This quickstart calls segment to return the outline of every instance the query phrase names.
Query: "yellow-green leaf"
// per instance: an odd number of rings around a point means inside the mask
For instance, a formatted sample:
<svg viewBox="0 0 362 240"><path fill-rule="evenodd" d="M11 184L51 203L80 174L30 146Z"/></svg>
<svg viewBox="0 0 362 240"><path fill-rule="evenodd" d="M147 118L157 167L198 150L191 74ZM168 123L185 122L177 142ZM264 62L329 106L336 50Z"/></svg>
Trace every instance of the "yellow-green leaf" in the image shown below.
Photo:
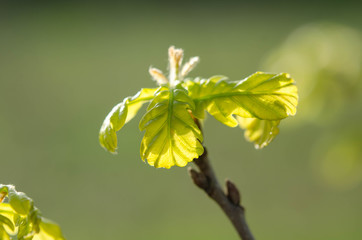
<svg viewBox="0 0 362 240"><path fill-rule="evenodd" d="M46 219L47 218L42 218L40 224L39 223L40 228L40 232L36 235L34 236L33 240L42 240L49 239L60 240L64 240L64 238L61 231L59 226L50 220Z"/></svg>
<svg viewBox="0 0 362 240"><path fill-rule="evenodd" d="M117 137L116 132L120 130L124 125L126 123L132 119L136 115L138 111L144 103L149 101L153 99L154 94L157 89L142 89L134 96L125 98L122 102L115 106L107 116L104 121L101 127L99 135L99 140L102 147L111 152L115 153L117 146Z"/></svg>
<svg viewBox="0 0 362 240"><path fill-rule="evenodd" d="M203 141L202 133L194 121L189 111L194 109L194 104L187 92L180 84L172 88L162 87L155 93L155 97L148 107L147 111L140 123L140 131L146 131L141 144L141 158L149 164L158 168L169 168L174 165L182 167L195 158L199 157L203 152L203 148L200 142Z"/></svg>
<svg viewBox="0 0 362 240"><path fill-rule="evenodd" d="M294 84L294 80L289 77L287 73L275 74L258 72L240 81L226 81L220 77L213 77L207 80L201 80L193 82L190 81L185 84L189 90L190 96L195 102L198 109L195 113L198 113L204 109L221 122L231 127L235 127L239 124L233 115L237 115L246 118L255 118L267 120L279 120L296 113L296 108L298 100L297 88ZM196 117L203 117L199 113Z"/></svg>
<svg viewBox="0 0 362 240"><path fill-rule="evenodd" d="M15 227L14 226L14 225L10 219L0 214L0 224L4 224L9 227L13 232Z"/></svg>
<svg viewBox="0 0 362 240"><path fill-rule="evenodd" d="M255 118L244 118L237 116L237 119L241 128L245 130L245 131L244 135L247 140L254 143L255 148L260 149L258 148L262 148L266 146L276 137L279 132L279 130L278 126L280 122L280 120L262 120Z"/></svg>
<svg viewBox="0 0 362 240"><path fill-rule="evenodd" d="M33 201L22 192L16 192L15 189L9 189L8 198L9 196L9 203L14 210L18 213L22 215L27 215L33 207Z"/></svg>
<svg viewBox="0 0 362 240"><path fill-rule="evenodd" d="M214 76L208 79L203 79L197 78L194 80L189 79L184 82L183 84L188 90L190 97L194 99L195 98L207 96L207 95L212 94L212 86L218 82L219 81L228 79L224 76ZM201 119L205 119L206 102L204 101L195 101L195 108L193 112L193 114L196 118Z"/></svg>

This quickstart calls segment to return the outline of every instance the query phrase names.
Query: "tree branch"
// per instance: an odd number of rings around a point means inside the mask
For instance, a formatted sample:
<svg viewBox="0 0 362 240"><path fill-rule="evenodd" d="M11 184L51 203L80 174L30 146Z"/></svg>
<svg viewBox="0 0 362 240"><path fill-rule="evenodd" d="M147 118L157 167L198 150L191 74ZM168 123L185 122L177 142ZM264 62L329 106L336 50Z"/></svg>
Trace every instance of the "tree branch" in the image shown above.
<svg viewBox="0 0 362 240"><path fill-rule="evenodd" d="M246 222L245 216L245 212L244 208L240 204L240 194L236 186L230 180L226 180L226 186L227 190L225 194L218 181L210 163L207 152L206 148L204 146L204 152L199 158L194 160L200 171L199 172L189 167L189 173L193 181L197 186L205 191L221 208L227 216L232 223L239 235L242 240L255 240Z"/></svg>

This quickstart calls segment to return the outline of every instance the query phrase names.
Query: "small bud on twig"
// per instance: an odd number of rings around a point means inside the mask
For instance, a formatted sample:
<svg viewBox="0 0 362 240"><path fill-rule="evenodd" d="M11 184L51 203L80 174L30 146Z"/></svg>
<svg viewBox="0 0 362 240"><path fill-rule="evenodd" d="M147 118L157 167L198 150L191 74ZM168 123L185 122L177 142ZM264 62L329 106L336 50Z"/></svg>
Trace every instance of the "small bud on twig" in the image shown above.
<svg viewBox="0 0 362 240"><path fill-rule="evenodd" d="M200 188L206 190L208 189L209 185L208 181L206 177L203 173L198 172L190 167L189 169L188 167L188 171L195 185L196 185Z"/></svg>
<svg viewBox="0 0 362 240"><path fill-rule="evenodd" d="M230 180L226 180L227 193L226 194L229 200L235 205L239 205L240 203L240 194L237 188L234 183L233 184Z"/></svg>

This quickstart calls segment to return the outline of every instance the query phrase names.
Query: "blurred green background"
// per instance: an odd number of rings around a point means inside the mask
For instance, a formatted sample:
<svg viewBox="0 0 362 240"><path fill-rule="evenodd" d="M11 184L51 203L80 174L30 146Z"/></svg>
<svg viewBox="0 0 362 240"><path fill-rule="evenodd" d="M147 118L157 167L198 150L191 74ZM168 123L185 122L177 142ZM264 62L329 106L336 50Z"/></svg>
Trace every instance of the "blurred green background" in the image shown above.
<svg viewBox="0 0 362 240"><path fill-rule="evenodd" d="M280 135L265 149L255 150L252 144L245 141L241 130L228 128L209 116L205 124L205 144L220 180L230 178L239 186L250 226L257 239L329 239L362 239L362 145L361 36L362 26L361 3L331 1L295 3L269 2L252 3L244 2L149 2L135 1L126 5L119 3L18 3L1 1L0 9L0 183L12 184L32 197L45 216L59 223L67 239L190 239L239 239L231 225L218 207L193 185L185 168L174 167L170 170L156 169L142 162L139 155L139 148L142 135L137 128L141 113L119 133L119 155L112 155L104 151L98 143L98 131L104 118L114 105L145 87L156 86L148 74L148 67L152 65L166 71L167 49L171 44L184 49L187 58L200 55L201 63L189 76L209 77L218 74L226 75L233 80L242 79L257 70L290 72L298 84L301 100L297 115L282 122Z"/></svg>

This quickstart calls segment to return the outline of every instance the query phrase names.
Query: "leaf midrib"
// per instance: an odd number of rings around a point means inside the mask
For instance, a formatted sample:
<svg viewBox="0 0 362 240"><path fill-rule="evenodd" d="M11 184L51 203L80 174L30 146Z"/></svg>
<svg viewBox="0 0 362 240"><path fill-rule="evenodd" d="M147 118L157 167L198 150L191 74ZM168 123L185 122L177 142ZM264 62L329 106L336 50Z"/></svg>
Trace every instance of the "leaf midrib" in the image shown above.
<svg viewBox="0 0 362 240"><path fill-rule="evenodd" d="M171 129L171 122L172 118L173 108L174 95L173 88L170 88L169 91L169 102L168 109L167 124L167 132L169 143L169 151L171 151L171 153L173 153L172 148ZM155 161L154 165L157 167L160 159L160 157ZM161 154L166 144L163 144L162 150L161 150L160 154ZM175 164L175 161L172 154L172 159ZM165 139L165 143L166 141L168 139Z"/></svg>
<svg viewBox="0 0 362 240"><path fill-rule="evenodd" d="M259 95L284 95L296 98L294 94L284 93L274 93L260 92L256 92L244 91L242 92L230 92L214 94L209 95L201 97L195 98L192 99L196 102L215 99L216 98L231 97L236 96Z"/></svg>
<svg viewBox="0 0 362 240"><path fill-rule="evenodd" d="M167 124L168 130L167 128L168 133L169 145L169 150L172 154L172 159L176 165L174 158L173 153L172 147L173 148L171 136L171 123L173 111L174 93L173 88L170 88L169 90L170 94L169 99L168 113Z"/></svg>

